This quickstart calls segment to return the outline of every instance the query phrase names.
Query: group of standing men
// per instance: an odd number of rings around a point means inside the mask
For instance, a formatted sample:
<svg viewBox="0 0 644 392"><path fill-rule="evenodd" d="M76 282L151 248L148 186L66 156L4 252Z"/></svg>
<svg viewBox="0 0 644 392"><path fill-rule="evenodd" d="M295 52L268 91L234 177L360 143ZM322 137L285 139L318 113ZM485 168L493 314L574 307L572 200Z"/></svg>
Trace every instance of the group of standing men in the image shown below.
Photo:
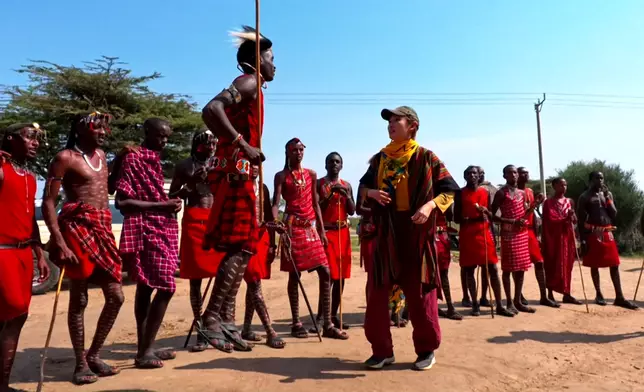
<svg viewBox="0 0 644 392"><path fill-rule="evenodd" d="M78 385L96 382L98 378L116 375L120 371L100 360L100 351L124 302L122 275L124 267L137 285L134 308L137 326L136 368L157 369L177 355L171 350L154 350L155 339L176 286L174 275L179 263L178 213L186 201L181 248L181 276L190 280L190 301L199 338L192 351L204 351L208 344L224 352L252 350L248 341L262 340L250 330L253 314L257 312L267 333L267 345L280 349L286 344L273 330L261 289L261 280L270 278L270 267L276 252L276 232L288 241L281 256L281 269L289 273L288 291L293 317L292 336L303 338L309 336L299 320L298 282L301 271L317 271L320 278L320 300L318 316L324 338L348 339L335 316L342 283L350 274L350 242L347 217L355 208L350 185L338 178L343 159L335 152L327 158L328 175L318 181L315 172L301 167L304 145L295 138L286 145L286 168L275 176L276 193L271 204L268 188L258 184L259 163L264 157L258 147L263 119L258 114L258 99L263 106L263 94L256 88L255 61L255 32L249 28L239 33L238 65L244 73L203 108L203 120L210 129L195 134L190 157L177 165L169 193L165 192L161 154L172 133L171 123L154 117L143 122L144 140L139 146L125 147L109 165L101 147L110 130L111 115L99 112L77 115L72 121L66 147L56 155L50 166L43 196L43 216L52 236L48 244L50 259L63 269L70 282L68 325L76 360L72 381ZM26 319L31 298L32 250L37 255L41 281L51 273L43 256L35 212L36 177L25 167L28 160L34 158L44 133L38 124L16 124L6 129L0 153L0 213L7 223L0 231L0 272L3 277L0 287L0 358L2 365L0 391L10 390L9 378L21 329ZM88 283L100 285L106 300L90 348L85 350L84 311L88 305ZM262 83L272 81L275 73L271 41L264 37L260 41ZM235 299L242 279L247 282L246 311L243 330L235 328ZM125 217L119 247L111 230L112 218L109 207L109 194L115 194L116 206ZM202 311L201 284L204 277L216 280L207 307ZM281 196L287 201L283 224L276 221ZM61 187L65 194L61 212L55 212ZM327 238L326 229L338 233Z"/></svg>
<svg viewBox="0 0 644 392"><path fill-rule="evenodd" d="M552 291L564 293L564 302L579 303L569 292L575 252L574 226L577 222L587 248L583 263L591 268L599 305L606 305L599 287L599 268L609 267L616 292L615 304L634 310L635 306L624 298L619 279L619 261L612 233L616 207L600 173L591 173L589 190L579 199L577 215L566 193L565 179L554 179L555 195L544 202L542 248L534 232L534 210L544 199L525 188L528 171L509 166L502 170L507 183L493 195L484 187L482 169L471 165L463 172L467 185L461 190L438 157L415 141L420 118L409 106L382 110L391 142L372 158L358 190L358 203L354 202L351 185L339 178L343 158L336 152L326 158L327 176L319 180L315 172L302 167L305 145L297 138L286 143L284 169L275 175L272 204L267 186L258 184L259 166L264 157L259 149L263 119L258 114L264 98L257 86L255 63L255 32L248 27L239 33L238 66L244 72L202 109L207 129L194 135L190 158L177 164L169 195L164 191L163 169L160 156L172 132L171 123L154 117L145 121L142 145L124 149L109 166L101 147L109 131L110 115L95 112L74 117L65 149L56 155L50 166L43 199L43 213L51 234L49 249L51 260L64 268L70 280L68 325L76 360L73 382L82 385L119 372L101 360L99 354L123 303L122 270L124 266L137 284L134 307L137 326L136 368L159 368L175 357L174 351L153 349L156 336L176 287L174 274L180 260L177 215L185 202L181 248L181 276L190 280L190 301L199 338L192 351L203 351L210 345L224 352L252 350L249 341L262 340L249 328L256 311L266 331L268 346L279 349L286 345L273 329L261 288L261 280L270 278L270 266L276 255L276 233L282 235L281 270L289 273L288 291L292 314L292 335L301 339L309 336L299 317L299 281L302 271L317 271L320 291L317 320L325 338L348 339L337 313L344 281L351 274L351 245L347 217L357 211L361 216L361 256L368 272L365 332L374 353L365 365L375 369L394 362L388 302L394 285L404 291L414 329L413 339L418 356L413 369L431 369L441 338L437 300L444 295L449 309L442 315L460 320L451 300L447 270L450 265L447 220L460 223L460 255L464 300L476 317L489 301L486 296L489 281L498 314L511 317L521 312L534 313L522 296L524 274L534 262L543 306L557 306ZM36 182L24 163L35 156L43 133L38 124L17 124L6 130L2 144L0 179L0 218L7 223L0 231L0 324L0 358L2 365L0 391L10 390L8 384L20 332L26 318L31 296L32 248L37 256L41 280L49 276L34 215ZM84 320L89 282L100 285L106 299L91 346L85 351ZM260 38L261 83L273 81L275 73L271 40ZM111 231L110 194L116 193L116 206L125 216L119 248ZM235 299L243 279L247 283L245 319L241 332L235 326ZM500 224L502 279L499 278L492 221ZM203 278L214 278L214 286L204 311L201 289ZM479 302L475 273L476 267L483 267L483 293ZM66 203L57 215L56 202L62 186ZM287 202L282 221L277 220L281 198ZM505 292L505 307L501 300L501 279Z"/></svg>

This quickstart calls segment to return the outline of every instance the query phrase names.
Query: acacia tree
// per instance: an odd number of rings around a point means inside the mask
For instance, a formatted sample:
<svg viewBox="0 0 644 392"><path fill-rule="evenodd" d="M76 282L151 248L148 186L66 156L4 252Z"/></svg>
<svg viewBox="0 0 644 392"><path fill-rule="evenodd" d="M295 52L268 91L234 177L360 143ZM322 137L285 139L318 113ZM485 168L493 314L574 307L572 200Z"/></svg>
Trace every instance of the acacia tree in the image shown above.
<svg viewBox="0 0 644 392"><path fill-rule="evenodd" d="M618 164L608 164L604 161L596 159L590 162L578 161L570 162L565 169L557 171L558 175L565 178L568 184L567 196L571 198L576 202L581 194L587 189L589 182L589 174L594 171L601 171L604 175L605 183L613 194L618 212L616 219L616 238L620 251L627 253L641 251L644 247L644 239L639 229L639 224L644 204L644 192L639 189L634 177L634 170L623 170Z"/></svg>
<svg viewBox="0 0 644 392"><path fill-rule="evenodd" d="M110 157L126 144L140 142L143 136L141 125L147 117L159 117L169 120L172 124L174 133L162 157L166 176L171 175L173 163L189 154L191 135L203 125L200 115L188 96L155 93L149 89L148 83L161 77L161 73L134 77L131 70L123 67L125 63L119 62L117 57L103 57L92 62L85 62L82 67L61 65L46 61L33 61L28 65L21 66L16 72L28 76L27 87L11 86L2 89L8 103L0 111L0 128L16 122L37 122L47 130L47 145L41 147L37 161L33 164L32 169L41 176L45 176L50 161L57 152L64 148L72 119L76 114L97 111L109 113L115 117L111 127L112 132L103 148Z"/></svg>

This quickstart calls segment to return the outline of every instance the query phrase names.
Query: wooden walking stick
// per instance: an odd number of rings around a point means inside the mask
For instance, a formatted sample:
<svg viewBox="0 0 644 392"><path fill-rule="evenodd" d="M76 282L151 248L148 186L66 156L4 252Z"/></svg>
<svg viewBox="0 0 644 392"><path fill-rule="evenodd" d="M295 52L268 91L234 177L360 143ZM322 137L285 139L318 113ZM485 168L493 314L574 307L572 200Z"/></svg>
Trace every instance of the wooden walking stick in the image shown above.
<svg viewBox="0 0 644 392"><path fill-rule="evenodd" d="M263 98L261 95L262 82L261 67L261 57L260 42L261 38L260 31L260 0L255 0L255 8L256 24L255 28L256 32L255 53L256 59L255 70L256 72L257 104L258 122L257 120L258 143L258 148L261 152L262 146L263 120ZM263 177L263 163L260 156L258 168L259 168L259 204L259 219L262 223L264 219L264 206Z"/></svg>
<svg viewBox="0 0 644 392"><path fill-rule="evenodd" d="M195 327L198 322L198 318L194 318L192 323L184 344L184 349L187 348L188 344L193 332ZM201 298L201 303L203 307L203 304L206 297L207 299L207 294L209 290L211 284L214 278L210 277L204 292ZM200 311L199 313L201 314L203 310L200 307Z"/></svg>
<svg viewBox="0 0 644 392"><path fill-rule="evenodd" d="M642 262L642 263L638 280L637 285L635 290L634 299L633 301L636 301L636 299L638 291L642 277L642 273L644 270L644 258Z"/></svg>
<svg viewBox="0 0 644 392"><path fill-rule="evenodd" d="M575 245L575 250L577 259L577 263L579 267L580 274L582 286L582 290L583 292L587 313L590 313L588 305L588 301L585 290L585 286L584 282L583 275L581 260L578 249L576 243ZM573 236L575 232L575 231L573 222L572 224L571 222L571 228L573 232Z"/></svg>
<svg viewBox="0 0 644 392"><path fill-rule="evenodd" d="M309 312L310 317L320 342L322 342L322 337L317 323L314 316L313 317L313 312L304 287L301 281L300 275L297 269L296 263L292 257L291 250L291 244L289 234L285 232L284 234L280 235L280 241L285 248L286 256L290 261L297 279L298 284L300 288Z"/></svg>
<svg viewBox="0 0 644 392"><path fill-rule="evenodd" d="M493 293L490 282L490 272L488 266L489 266L488 253L487 235L489 231L489 227L485 223L488 221L484 221L484 231L485 257L486 279L488 285L488 289L490 298L491 312L492 319L494 319L494 306L496 299Z"/></svg>
<svg viewBox="0 0 644 392"><path fill-rule="evenodd" d="M46 360L47 353L52 335L56 317L56 313L61 289L66 267L63 264L57 286L57 289L53 306L52 316L45 344L41 358L40 369L40 379L37 388L37 392L41 392L43 387L44 381L44 368Z"/></svg>
<svg viewBox="0 0 644 392"><path fill-rule="evenodd" d="M343 270L342 255L341 228L341 224L340 220L341 214L341 199L339 196L338 201L338 235L339 269L339 273L340 277L339 281L340 287L339 310L339 316L340 330L343 331L343 313L342 309L343 283Z"/></svg>

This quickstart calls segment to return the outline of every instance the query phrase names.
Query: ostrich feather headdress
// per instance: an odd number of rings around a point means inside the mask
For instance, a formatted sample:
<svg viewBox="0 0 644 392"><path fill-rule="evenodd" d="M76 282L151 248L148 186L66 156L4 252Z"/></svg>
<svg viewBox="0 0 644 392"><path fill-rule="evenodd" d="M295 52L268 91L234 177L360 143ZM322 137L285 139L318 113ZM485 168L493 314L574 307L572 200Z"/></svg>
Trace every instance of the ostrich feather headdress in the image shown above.
<svg viewBox="0 0 644 392"><path fill-rule="evenodd" d="M256 30L249 26L243 25L241 31L230 31L229 34L233 38L233 42L236 47L240 49L244 46L250 45L254 47L256 39ZM272 47L272 41L260 33L260 50L264 51Z"/></svg>

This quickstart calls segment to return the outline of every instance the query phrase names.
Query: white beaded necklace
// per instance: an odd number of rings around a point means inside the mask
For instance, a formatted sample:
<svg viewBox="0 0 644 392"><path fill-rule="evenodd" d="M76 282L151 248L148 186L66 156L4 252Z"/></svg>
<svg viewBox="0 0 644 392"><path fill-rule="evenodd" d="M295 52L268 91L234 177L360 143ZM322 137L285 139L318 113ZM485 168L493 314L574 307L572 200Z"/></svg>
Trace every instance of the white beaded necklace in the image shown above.
<svg viewBox="0 0 644 392"><path fill-rule="evenodd" d="M73 148L79 153L80 153L86 163L92 170L96 172L100 172L102 169L102 160L99 155L99 163L98 168L94 167L88 158L86 153L81 150L77 145Z"/></svg>

